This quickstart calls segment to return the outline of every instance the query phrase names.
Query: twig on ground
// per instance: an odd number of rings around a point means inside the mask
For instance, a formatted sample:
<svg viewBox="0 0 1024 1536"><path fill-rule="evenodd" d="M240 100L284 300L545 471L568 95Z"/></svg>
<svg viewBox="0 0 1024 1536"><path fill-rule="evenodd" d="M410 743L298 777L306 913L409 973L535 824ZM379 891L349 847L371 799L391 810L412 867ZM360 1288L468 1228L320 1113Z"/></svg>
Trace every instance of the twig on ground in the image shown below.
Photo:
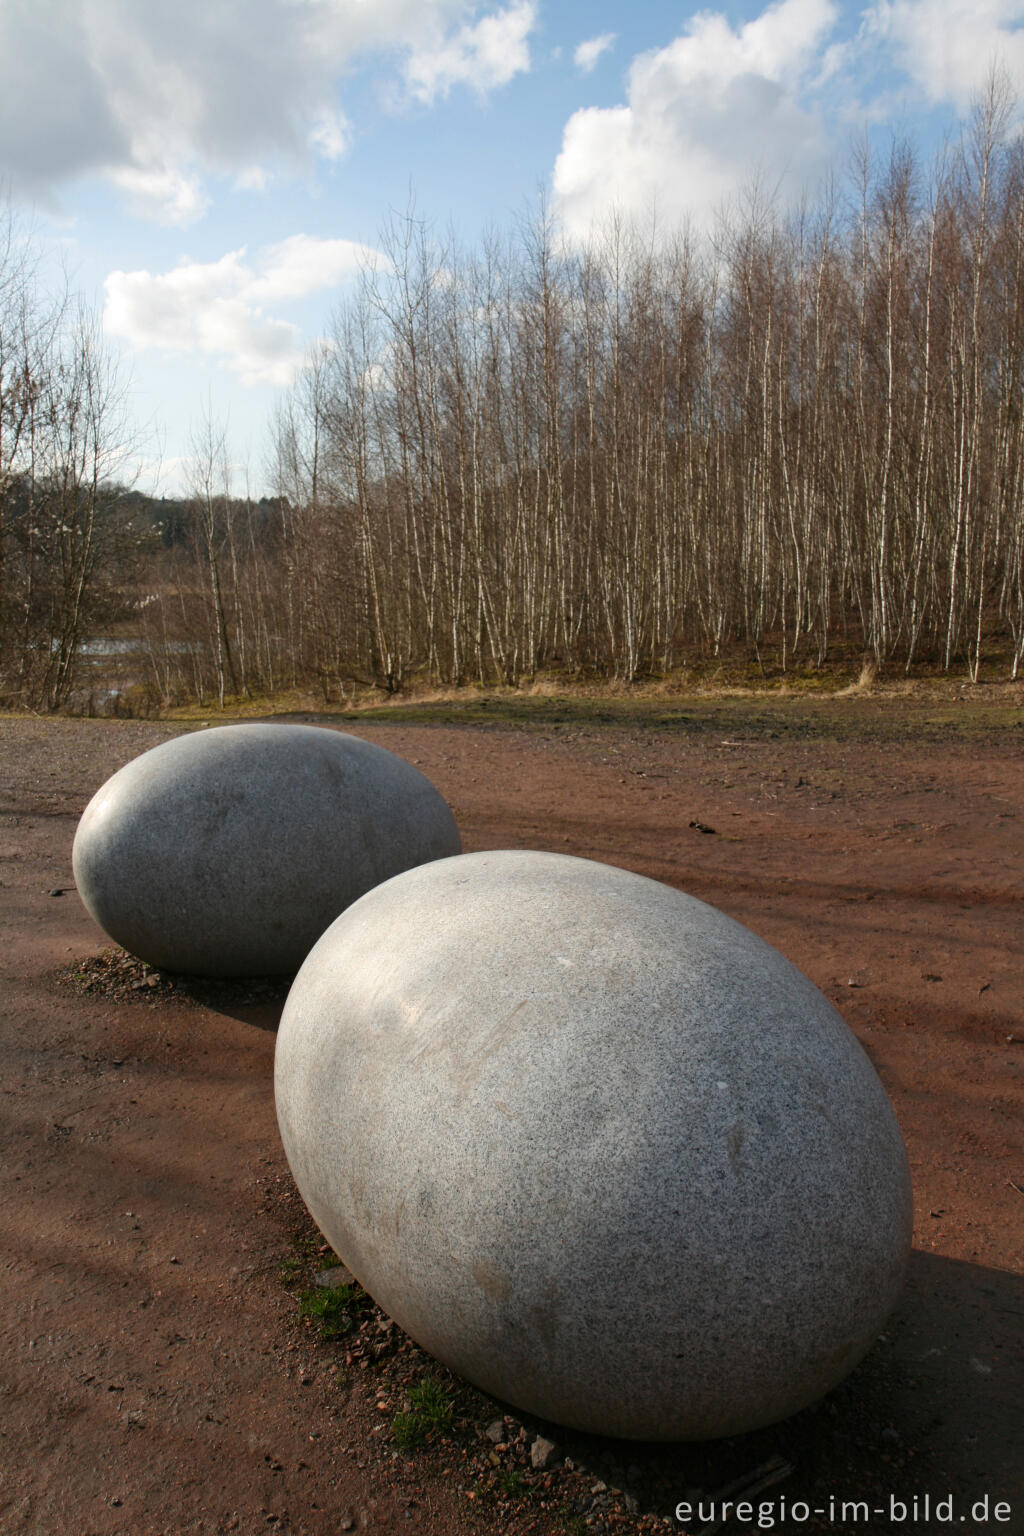
<svg viewBox="0 0 1024 1536"><path fill-rule="evenodd" d="M790 1476L794 1469L791 1463L778 1455L718 1490L710 1498L708 1502L719 1507L727 1500L743 1502L752 1498ZM713 1536L732 1518L730 1514L706 1524L697 1532L695 1536Z"/></svg>

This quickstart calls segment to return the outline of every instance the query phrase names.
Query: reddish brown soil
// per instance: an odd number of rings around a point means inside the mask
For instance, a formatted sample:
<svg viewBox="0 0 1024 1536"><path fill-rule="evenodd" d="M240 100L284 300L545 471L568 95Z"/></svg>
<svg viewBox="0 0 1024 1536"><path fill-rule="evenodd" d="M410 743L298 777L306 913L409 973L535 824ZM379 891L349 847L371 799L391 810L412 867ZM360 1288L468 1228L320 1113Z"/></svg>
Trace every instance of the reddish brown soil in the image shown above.
<svg viewBox="0 0 1024 1536"><path fill-rule="evenodd" d="M978 1500L1007 1501L1011 1518L967 1520L965 1529L1024 1531L1024 975L1024 732L1013 727L901 729L898 716L829 703L809 726L737 706L670 729L604 725L454 727L360 722L348 728L417 762L452 803L468 850L533 845L605 860L675 884L722 907L785 952L835 1001L875 1062L894 1103L910 1153L916 1192L915 1250L906 1294L882 1341L826 1403L768 1431L708 1446L636 1447L550 1431L576 1463L576 1471L512 1480L517 1496L487 1504L493 1448L479 1436L486 1403L440 1445L409 1457L393 1449L389 1414L396 1386L294 1324L297 1298L278 1272L305 1230L275 1129L271 1067L279 996L242 987L196 996L183 989L75 992L60 972L110 948L70 889L72 832L88 797L117 766L181 728L158 723L0 721L0 1021L3 1109L0 1131L0 1533L172 1536L187 1532L571 1532L652 1529L698 1487L708 1495L779 1453L794 1470L767 1498L870 1501L871 1524L821 1515L776 1529L832 1531L942 1528L888 1519L888 1498L955 1495L958 1521Z"/></svg>

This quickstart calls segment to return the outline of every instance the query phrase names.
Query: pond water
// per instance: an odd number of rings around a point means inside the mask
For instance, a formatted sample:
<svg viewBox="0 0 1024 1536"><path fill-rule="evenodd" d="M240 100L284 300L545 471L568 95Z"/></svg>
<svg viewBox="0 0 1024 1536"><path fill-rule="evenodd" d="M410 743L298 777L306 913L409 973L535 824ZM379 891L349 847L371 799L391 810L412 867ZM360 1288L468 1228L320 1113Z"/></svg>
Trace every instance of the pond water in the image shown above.
<svg viewBox="0 0 1024 1536"><path fill-rule="evenodd" d="M78 655L98 658L142 653L146 648L140 639L107 637L100 636L81 642L78 648ZM187 642L179 640L162 642L158 649L168 654L176 655L187 654L191 648ZM51 643L51 648L56 651L59 647L59 641L55 638Z"/></svg>

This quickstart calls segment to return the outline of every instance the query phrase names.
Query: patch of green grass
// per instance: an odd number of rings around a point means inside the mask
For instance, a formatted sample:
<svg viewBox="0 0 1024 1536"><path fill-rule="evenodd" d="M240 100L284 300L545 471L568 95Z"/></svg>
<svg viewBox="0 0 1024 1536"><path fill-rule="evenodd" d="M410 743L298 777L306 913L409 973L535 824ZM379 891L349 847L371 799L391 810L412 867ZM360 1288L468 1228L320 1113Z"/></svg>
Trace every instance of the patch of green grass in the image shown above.
<svg viewBox="0 0 1024 1536"><path fill-rule="evenodd" d="M335 1253L320 1259L319 1255L323 1242L322 1234L314 1229L296 1232L291 1239L292 1252L281 1259L278 1265L278 1275L283 1284L289 1284L298 1278L302 1272L312 1266L318 1269L325 1269L336 1266L341 1262Z"/></svg>
<svg viewBox="0 0 1024 1536"><path fill-rule="evenodd" d="M295 1234L292 1239L292 1245L299 1254L310 1257L316 1254L323 1243L322 1235L314 1228L310 1227L310 1229L301 1231Z"/></svg>
<svg viewBox="0 0 1024 1536"><path fill-rule="evenodd" d="M529 1490L521 1472L517 1469L512 1469L500 1473L497 1482L498 1489L504 1496L512 1498L523 1498Z"/></svg>
<svg viewBox="0 0 1024 1536"><path fill-rule="evenodd" d="M434 1424L440 1426L449 1424L452 1414L452 1402L448 1389L434 1376L426 1376L410 1388L408 1396L413 1408L420 1412Z"/></svg>
<svg viewBox="0 0 1024 1536"><path fill-rule="evenodd" d="M441 724L451 726L512 725L542 734L613 729L695 737L779 738L786 741L824 739L849 741L915 743L942 742L963 737L997 739L1003 731L1024 729L1024 718L1017 700L987 703L980 697L961 703L949 680L919 685L892 682L861 693L846 676L835 681L851 684L847 689L796 684L745 692L696 693L681 697L604 694L532 695L510 691L487 699L463 698L417 700L307 717L333 723L364 721L376 725Z"/></svg>
<svg viewBox="0 0 1024 1536"><path fill-rule="evenodd" d="M394 1443L400 1450L412 1451L422 1446L427 1438L427 1432L423 1423L416 1414L409 1412L401 1412L393 1416L392 1425L392 1432Z"/></svg>
<svg viewBox="0 0 1024 1536"><path fill-rule="evenodd" d="M373 1303L362 1289L353 1283L330 1289L313 1288L302 1293L299 1312L300 1318L309 1320L317 1326L322 1337L326 1339L339 1338L351 1333L358 1325L362 1313Z"/></svg>
<svg viewBox="0 0 1024 1536"><path fill-rule="evenodd" d="M395 1444L402 1450L413 1450L423 1445L436 1434L442 1434L450 1428L453 1414L453 1404L448 1390L436 1377L426 1376L410 1388L408 1394L410 1410L395 1415L392 1421L392 1432Z"/></svg>

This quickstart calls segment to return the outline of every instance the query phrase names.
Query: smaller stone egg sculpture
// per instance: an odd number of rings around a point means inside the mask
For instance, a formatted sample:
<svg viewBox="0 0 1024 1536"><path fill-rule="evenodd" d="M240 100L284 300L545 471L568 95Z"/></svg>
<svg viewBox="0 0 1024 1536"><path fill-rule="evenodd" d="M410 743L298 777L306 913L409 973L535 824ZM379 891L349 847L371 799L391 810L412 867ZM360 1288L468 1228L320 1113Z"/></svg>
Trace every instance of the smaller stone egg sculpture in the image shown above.
<svg viewBox="0 0 1024 1536"><path fill-rule="evenodd" d="M717 910L662 884L598 863L549 853L504 851L451 858L407 872L371 891L331 925L304 963L286 1003L276 1048L275 1089L282 1140L299 1189L326 1238L379 1305L425 1349L493 1397L561 1424L607 1435L657 1440L704 1439L756 1430L817 1400L852 1369L878 1335L900 1291L910 1246L912 1206L908 1163L900 1132L879 1078L844 1021L815 987L778 952Z"/></svg>
<svg viewBox="0 0 1024 1536"><path fill-rule="evenodd" d="M149 750L116 772L92 798L79 823L73 847L73 866L78 891L91 916L118 944L158 968L210 977L294 973L329 923L371 887L416 864L459 853L461 842L452 814L436 788L417 769L387 750L334 730L304 725L255 723L220 727L184 735Z"/></svg>

